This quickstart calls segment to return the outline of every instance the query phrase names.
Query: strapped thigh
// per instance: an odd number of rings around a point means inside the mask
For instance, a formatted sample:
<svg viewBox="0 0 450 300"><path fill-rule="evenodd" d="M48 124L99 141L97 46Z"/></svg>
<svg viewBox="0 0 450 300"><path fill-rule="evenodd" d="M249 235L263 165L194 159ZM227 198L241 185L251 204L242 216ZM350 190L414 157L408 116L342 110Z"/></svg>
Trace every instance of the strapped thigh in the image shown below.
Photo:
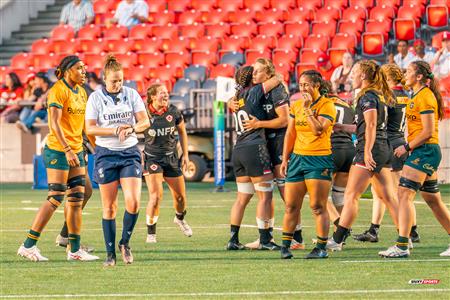
<svg viewBox="0 0 450 300"><path fill-rule="evenodd" d="M64 199L65 191L66 193L67 186L66 184L54 183L49 183L48 186L48 195L47 199L50 203L55 209L59 207Z"/></svg>
<svg viewBox="0 0 450 300"><path fill-rule="evenodd" d="M75 176L71 178L68 180L68 184L69 190L68 189L67 201L68 205L76 207L82 206L84 199L85 176L86 175L78 175L80 176Z"/></svg>
<svg viewBox="0 0 450 300"><path fill-rule="evenodd" d="M407 188L416 192L418 191L421 186L422 185L418 182L408 179L404 177L401 177L400 179L399 186L406 188Z"/></svg>
<svg viewBox="0 0 450 300"><path fill-rule="evenodd" d="M254 188L256 191L265 192L272 192L273 190L273 180L267 180L269 181L264 181L257 183L254 184ZM268 186L264 185L267 184Z"/></svg>
<svg viewBox="0 0 450 300"><path fill-rule="evenodd" d="M437 180L428 180L423 183L424 184L420 187L420 191L430 193L437 193L439 192L439 188Z"/></svg>

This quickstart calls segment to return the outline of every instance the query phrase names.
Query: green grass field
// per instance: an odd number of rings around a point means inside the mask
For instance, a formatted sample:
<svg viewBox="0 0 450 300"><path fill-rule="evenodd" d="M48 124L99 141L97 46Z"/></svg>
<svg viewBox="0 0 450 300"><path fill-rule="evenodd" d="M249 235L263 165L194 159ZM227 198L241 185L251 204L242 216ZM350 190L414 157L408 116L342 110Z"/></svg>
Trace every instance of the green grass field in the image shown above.
<svg viewBox="0 0 450 300"><path fill-rule="evenodd" d="M43 263L33 263L17 256L16 251L24 239L37 209L46 197L46 190L31 190L29 185L8 184L1 186L0 213L0 273L1 298L77 298L86 299L127 297L135 299L148 298L233 299L252 298L377 299L450 299L450 259L439 258L439 253L445 250L450 242L447 235L434 218L430 210L421 200L417 199L418 227L422 240L413 250L411 258L391 261L379 258L377 252L392 245L396 237L396 232L388 215L381 229L381 239L379 243L367 244L357 243L350 238L343 252L331 253L328 260L311 261L302 259L312 248L311 240L315 235L311 212L306 201L302 214L307 250L294 252L295 260L281 261L278 252L245 251L227 252L224 247L229 237L229 211L235 197L235 186L232 182L226 185L232 191L228 193L211 193L212 183L188 184L188 201L189 205L187 219L194 232L193 238L186 238L173 223L173 211L169 194L166 189L158 226L158 243L150 246L145 244L146 231L144 210L142 210L131 244L135 258L135 264L125 266L120 259L116 267L105 269L101 265L105 255L101 225L101 204L98 189L84 211L83 222L82 243L94 246L101 260L93 263L67 262L64 248L54 246L54 240L63 222L63 215L61 207L49 223L38 244L42 252L51 261ZM240 239L243 243L252 241L258 236L255 227L255 200L247 210L244 224L250 225L241 229ZM353 228L355 233L365 230L370 221L371 200L361 200L360 214ZM283 208L282 200L276 194L276 227L281 227ZM407 282L412 279L439 279L439 285L412 285ZM441 186L445 200L449 204L450 186ZM124 202L120 202L120 212L117 221L120 234ZM141 203L145 206L148 194L144 189ZM281 230L275 230L275 239L281 241Z"/></svg>

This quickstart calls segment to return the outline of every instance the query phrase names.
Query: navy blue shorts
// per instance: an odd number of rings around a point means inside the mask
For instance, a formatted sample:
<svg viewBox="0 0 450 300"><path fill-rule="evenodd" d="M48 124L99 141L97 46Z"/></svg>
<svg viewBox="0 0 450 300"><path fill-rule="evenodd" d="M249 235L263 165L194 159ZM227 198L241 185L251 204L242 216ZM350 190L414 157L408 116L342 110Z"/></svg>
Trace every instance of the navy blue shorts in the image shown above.
<svg viewBox="0 0 450 300"><path fill-rule="evenodd" d="M141 153L137 146L135 146L119 151L113 151L103 147L97 146L95 150L94 181L100 184L105 184L120 180L120 178L134 177L141 178L142 176Z"/></svg>

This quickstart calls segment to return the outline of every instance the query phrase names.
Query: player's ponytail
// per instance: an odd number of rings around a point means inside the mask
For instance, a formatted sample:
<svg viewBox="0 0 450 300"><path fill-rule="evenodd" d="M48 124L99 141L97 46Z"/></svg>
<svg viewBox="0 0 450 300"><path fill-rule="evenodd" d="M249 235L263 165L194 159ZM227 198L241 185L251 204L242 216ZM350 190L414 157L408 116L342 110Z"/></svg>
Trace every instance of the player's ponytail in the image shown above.
<svg viewBox="0 0 450 300"><path fill-rule="evenodd" d="M438 81L434 78L434 74L432 73L430 65L424 61L416 61L411 63L416 72L416 75L422 75L422 79L420 81L422 84L427 86L433 93L437 101L438 109L438 116L441 121L444 115L443 104L443 100L441 95L439 91L439 85Z"/></svg>
<svg viewBox="0 0 450 300"><path fill-rule="evenodd" d="M252 81L253 67L251 66L244 66L240 68L239 69L235 74L236 88L236 92L235 96L238 98L241 91L246 88L249 87Z"/></svg>
<svg viewBox="0 0 450 300"><path fill-rule="evenodd" d="M396 99L392 91L388 86L385 74L381 70L380 66L376 62L372 60L363 60L358 63L362 73L365 74L365 80L370 84L361 90L357 96L357 100L370 90L374 91L378 94L383 96L386 104L391 107L395 106L396 102Z"/></svg>
<svg viewBox="0 0 450 300"><path fill-rule="evenodd" d="M115 56L111 54L109 54L106 59L105 61L104 68L103 73L104 71L104 76L106 76L108 72L113 71L120 71L122 70L122 66L117 60Z"/></svg>
<svg viewBox="0 0 450 300"><path fill-rule="evenodd" d="M327 96L331 90L327 85L324 80L321 74L321 73L316 70L307 70L301 73L299 78L303 76L308 76L309 80L313 83L315 84L319 84L318 91L319 89L319 94L322 95Z"/></svg>
<svg viewBox="0 0 450 300"><path fill-rule="evenodd" d="M383 72L387 80L389 80L393 82L397 85L402 85L400 86L405 87L406 83L403 73L399 66L395 64L386 64L381 66L381 72Z"/></svg>
<svg viewBox="0 0 450 300"><path fill-rule="evenodd" d="M70 55L63 58L60 63L57 67L55 71L55 75L59 81L61 79L64 77L66 71L68 70L73 66L80 61L81 61L79 57L74 55Z"/></svg>

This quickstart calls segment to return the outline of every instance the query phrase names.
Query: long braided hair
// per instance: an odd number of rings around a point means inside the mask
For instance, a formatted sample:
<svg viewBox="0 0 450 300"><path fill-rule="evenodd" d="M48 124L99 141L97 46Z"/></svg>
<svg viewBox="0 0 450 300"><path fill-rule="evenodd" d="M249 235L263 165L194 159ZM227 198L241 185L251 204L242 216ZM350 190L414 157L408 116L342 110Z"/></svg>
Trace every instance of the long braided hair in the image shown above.
<svg viewBox="0 0 450 300"><path fill-rule="evenodd" d="M235 74L236 88L236 95L235 93L236 98L239 98L239 95L245 88L249 87L252 81L253 67L251 66L244 66L240 68L239 69Z"/></svg>

